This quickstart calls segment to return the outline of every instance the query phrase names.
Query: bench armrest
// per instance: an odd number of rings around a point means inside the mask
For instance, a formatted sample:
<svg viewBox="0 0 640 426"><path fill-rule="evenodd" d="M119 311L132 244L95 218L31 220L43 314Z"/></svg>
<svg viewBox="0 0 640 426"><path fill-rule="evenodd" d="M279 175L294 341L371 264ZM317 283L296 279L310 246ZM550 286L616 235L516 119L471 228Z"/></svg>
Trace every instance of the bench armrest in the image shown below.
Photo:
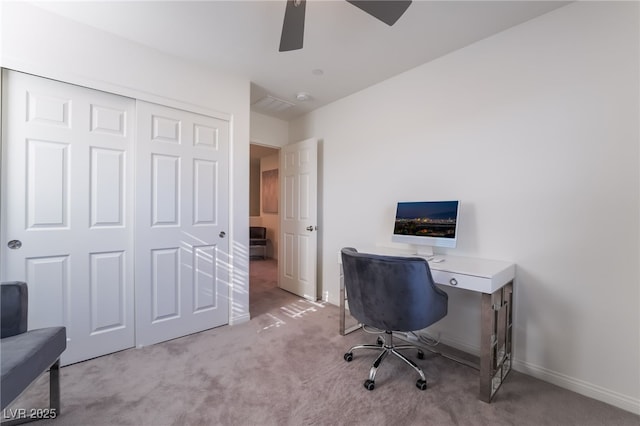
<svg viewBox="0 0 640 426"><path fill-rule="evenodd" d="M0 294L0 338L8 337L27 332L28 326L27 322L28 314L28 295L27 284L23 282L4 282L0 284Z"/></svg>

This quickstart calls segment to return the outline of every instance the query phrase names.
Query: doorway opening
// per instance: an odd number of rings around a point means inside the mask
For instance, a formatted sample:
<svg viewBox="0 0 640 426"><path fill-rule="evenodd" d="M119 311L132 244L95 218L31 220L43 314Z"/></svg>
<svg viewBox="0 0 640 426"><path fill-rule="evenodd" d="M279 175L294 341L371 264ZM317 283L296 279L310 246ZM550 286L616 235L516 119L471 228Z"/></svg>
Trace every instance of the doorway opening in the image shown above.
<svg viewBox="0 0 640 426"><path fill-rule="evenodd" d="M250 260L250 315L254 317L259 315L266 295L278 287L278 257L280 218L280 194L279 183L280 149L268 146L251 143L250 148L250 185L249 208L250 215L249 226L254 227L262 227L266 229L266 248L256 253L249 250Z"/></svg>

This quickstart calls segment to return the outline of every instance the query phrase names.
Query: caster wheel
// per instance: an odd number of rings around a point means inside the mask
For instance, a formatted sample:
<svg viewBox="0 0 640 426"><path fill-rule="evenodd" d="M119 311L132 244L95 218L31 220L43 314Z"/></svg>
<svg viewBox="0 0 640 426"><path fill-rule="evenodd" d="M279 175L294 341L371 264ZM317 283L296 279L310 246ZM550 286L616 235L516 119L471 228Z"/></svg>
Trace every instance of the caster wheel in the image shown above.
<svg viewBox="0 0 640 426"><path fill-rule="evenodd" d="M378 346L383 346L384 342L384 341L385 340L380 337L378 337L376 342Z"/></svg>
<svg viewBox="0 0 640 426"><path fill-rule="evenodd" d="M368 390L370 391L374 390L375 386L374 381L367 379L364 383L364 387Z"/></svg>
<svg viewBox="0 0 640 426"><path fill-rule="evenodd" d="M417 357L419 359L424 359L424 352L422 350L418 350Z"/></svg>
<svg viewBox="0 0 640 426"><path fill-rule="evenodd" d="M350 362L353 360L353 354L350 352L346 353L345 353L343 358L344 358L345 361Z"/></svg>
<svg viewBox="0 0 640 426"><path fill-rule="evenodd" d="M426 390L427 388L427 384L425 380L419 379L418 379L416 383L416 387L421 390Z"/></svg>

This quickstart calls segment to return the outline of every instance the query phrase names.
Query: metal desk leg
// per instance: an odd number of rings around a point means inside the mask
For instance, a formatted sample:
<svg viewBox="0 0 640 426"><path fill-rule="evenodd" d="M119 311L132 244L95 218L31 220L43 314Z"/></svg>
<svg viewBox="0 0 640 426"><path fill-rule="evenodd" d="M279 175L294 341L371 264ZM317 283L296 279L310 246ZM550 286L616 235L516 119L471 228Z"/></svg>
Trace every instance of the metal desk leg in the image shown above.
<svg viewBox="0 0 640 426"><path fill-rule="evenodd" d="M344 336L360 328L363 325L359 323L348 328L346 328L346 299L347 297L344 282L344 278L343 274L342 265L340 265L340 316L339 314L340 322L340 334Z"/></svg>
<svg viewBox="0 0 640 426"><path fill-rule="evenodd" d="M483 293L481 305L481 337L479 398L485 402L490 402L511 369L512 357L513 295L513 281L509 283L492 294Z"/></svg>
<svg viewBox="0 0 640 426"><path fill-rule="evenodd" d="M346 297L345 292L344 279L342 273L342 267L341 265L340 286L340 326L339 324L340 330L340 334L344 336L345 334L345 314L346 316L345 297Z"/></svg>

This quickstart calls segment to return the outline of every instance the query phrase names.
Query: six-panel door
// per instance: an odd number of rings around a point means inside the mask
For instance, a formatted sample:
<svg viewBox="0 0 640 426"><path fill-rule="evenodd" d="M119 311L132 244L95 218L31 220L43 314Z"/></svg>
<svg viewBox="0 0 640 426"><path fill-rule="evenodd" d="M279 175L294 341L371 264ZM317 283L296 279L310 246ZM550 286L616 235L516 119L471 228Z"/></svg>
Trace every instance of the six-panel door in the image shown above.
<svg viewBox="0 0 640 426"><path fill-rule="evenodd" d="M68 364L134 346L133 239L133 131L135 100L15 72L4 72L4 120L3 206L2 279L28 282L29 300L29 329L63 325L67 327L68 346L62 357L61 364ZM9 248L6 241L20 241L19 247Z"/></svg>
<svg viewBox="0 0 640 426"><path fill-rule="evenodd" d="M283 147L281 155L281 201L280 205L281 211L280 249L279 258L282 264L279 268L279 284L281 288L310 300L317 300L317 144L317 139L313 138Z"/></svg>
<svg viewBox="0 0 640 426"><path fill-rule="evenodd" d="M228 164L229 134L228 121L154 104L137 101L138 131L137 143L136 250L136 313L137 345L147 345L228 323L229 266L228 251Z"/></svg>

